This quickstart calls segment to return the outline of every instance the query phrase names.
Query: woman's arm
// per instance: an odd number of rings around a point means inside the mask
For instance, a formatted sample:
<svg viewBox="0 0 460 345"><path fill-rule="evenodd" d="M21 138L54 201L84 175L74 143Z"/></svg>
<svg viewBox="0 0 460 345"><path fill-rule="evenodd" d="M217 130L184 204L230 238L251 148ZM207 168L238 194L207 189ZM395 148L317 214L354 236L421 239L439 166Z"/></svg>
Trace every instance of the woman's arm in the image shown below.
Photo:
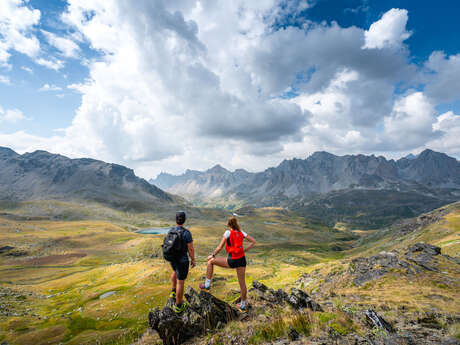
<svg viewBox="0 0 460 345"><path fill-rule="evenodd" d="M225 237L223 237L220 243L213 253L213 254L208 256L208 260L212 259L213 258L221 251L224 246L226 241Z"/></svg>
<svg viewBox="0 0 460 345"><path fill-rule="evenodd" d="M246 252L247 252L256 244L256 240L252 237L249 235L247 235L246 239L250 242L248 247L243 250Z"/></svg>

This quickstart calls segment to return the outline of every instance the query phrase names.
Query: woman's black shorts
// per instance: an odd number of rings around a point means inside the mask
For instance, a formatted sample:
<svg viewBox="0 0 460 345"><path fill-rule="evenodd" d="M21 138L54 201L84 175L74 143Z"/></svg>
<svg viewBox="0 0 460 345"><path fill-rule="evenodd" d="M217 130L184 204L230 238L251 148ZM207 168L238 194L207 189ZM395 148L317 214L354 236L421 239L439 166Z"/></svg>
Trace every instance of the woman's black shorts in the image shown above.
<svg viewBox="0 0 460 345"><path fill-rule="evenodd" d="M235 259L231 259L231 253L228 257L227 261L230 268L246 267L246 265L247 265L245 256L241 257L243 258Z"/></svg>
<svg viewBox="0 0 460 345"><path fill-rule="evenodd" d="M189 260L182 262L170 262L172 267L174 271L176 271L178 281L179 280L185 280L187 277L189 270Z"/></svg>

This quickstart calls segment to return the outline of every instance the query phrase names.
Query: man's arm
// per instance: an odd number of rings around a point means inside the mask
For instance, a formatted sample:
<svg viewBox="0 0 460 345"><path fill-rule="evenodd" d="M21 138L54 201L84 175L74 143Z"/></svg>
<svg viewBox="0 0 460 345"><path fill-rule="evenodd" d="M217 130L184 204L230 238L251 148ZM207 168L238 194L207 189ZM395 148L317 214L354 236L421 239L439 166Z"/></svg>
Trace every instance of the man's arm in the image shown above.
<svg viewBox="0 0 460 345"><path fill-rule="evenodd" d="M192 268L196 266L195 258L195 254L194 249L193 242L191 242L187 244L188 250L189 255L191 260L191 266Z"/></svg>

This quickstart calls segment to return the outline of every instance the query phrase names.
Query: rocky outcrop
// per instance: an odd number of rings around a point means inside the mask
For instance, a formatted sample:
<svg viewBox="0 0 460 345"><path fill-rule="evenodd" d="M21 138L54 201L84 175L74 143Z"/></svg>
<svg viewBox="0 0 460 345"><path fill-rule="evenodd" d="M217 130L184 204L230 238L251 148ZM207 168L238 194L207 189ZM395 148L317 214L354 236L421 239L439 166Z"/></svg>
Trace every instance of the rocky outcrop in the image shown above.
<svg viewBox="0 0 460 345"><path fill-rule="evenodd" d="M400 255L396 252L382 252L377 255L369 257L359 257L352 260L349 266L349 272L353 277L352 281L355 285L360 286L369 281L380 278L389 272L399 269L403 269L409 274L416 274L424 270L439 272L439 263L437 258L441 256L449 260L454 264L460 264L458 259L441 254L441 248L436 246L424 243L417 243L407 248L405 255Z"/></svg>
<svg viewBox="0 0 460 345"><path fill-rule="evenodd" d="M390 333L394 333L395 332L393 328L384 318L379 315L372 309L369 309L365 311L366 321L370 327L376 327L380 329L384 330Z"/></svg>
<svg viewBox="0 0 460 345"><path fill-rule="evenodd" d="M376 279L386 274L391 269L402 267L408 267L408 264L406 262L400 261L396 253L390 252L382 252L380 254L366 258L367 257L361 257L353 259L349 267L349 272L354 276L353 283L359 286L363 284L368 281Z"/></svg>
<svg viewBox="0 0 460 345"><path fill-rule="evenodd" d="M303 309L307 308L313 311L323 311L322 307L319 304L312 300L312 298L302 290L295 288L291 288L291 294L287 294L287 293L280 289L276 290L269 288L260 282L254 281L252 290L257 292L259 298L273 304L278 304L287 303L297 310Z"/></svg>
<svg viewBox="0 0 460 345"><path fill-rule="evenodd" d="M417 264L425 269L432 271L439 272L439 269L435 266L437 266L437 261L436 256L441 255L441 248L431 245L424 243L418 243L408 248L408 252L404 255L407 260Z"/></svg>
<svg viewBox="0 0 460 345"><path fill-rule="evenodd" d="M185 296L190 305L182 314L178 315L174 312L172 308L175 302L173 299L169 299L163 309L156 309L149 313L148 318L150 327L157 332L165 345L180 344L191 338L205 334L209 330L214 329L234 319L236 319L239 313L236 309L223 301L202 290L199 294L192 288L188 287L186 291Z"/></svg>

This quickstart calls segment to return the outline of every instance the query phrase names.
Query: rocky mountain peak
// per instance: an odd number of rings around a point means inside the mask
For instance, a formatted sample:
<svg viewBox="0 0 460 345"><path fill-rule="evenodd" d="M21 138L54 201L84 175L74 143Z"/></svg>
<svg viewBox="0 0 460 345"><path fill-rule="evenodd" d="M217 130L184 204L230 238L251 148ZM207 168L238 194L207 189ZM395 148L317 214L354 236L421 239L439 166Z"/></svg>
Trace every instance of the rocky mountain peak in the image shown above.
<svg viewBox="0 0 460 345"><path fill-rule="evenodd" d="M18 154L14 151L12 149L5 147L1 147L0 145L0 158L4 158L17 156L20 154Z"/></svg>
<svg viewBox="0 0 460 345"><path fill-rule="evenodd" d="M216 174L224 174L229 173L231 172L221 166L222 165L218 164L214 166L206 171L206 172Z"/></svg>
<svg viewBox="0 0 460 345"><path fill-rule="evenodd" d="M118 206L131 205L138 207L148 208L160 202L172 203L173 199L168 194L144 180L136 176L133 170L118 164L107 163L92 159L74 159L40 150L20 155L9 149L3 148L0 152L0 198L19 200L52 199L93 200ZM9 159L12 155L15 159Z"/></svg>

